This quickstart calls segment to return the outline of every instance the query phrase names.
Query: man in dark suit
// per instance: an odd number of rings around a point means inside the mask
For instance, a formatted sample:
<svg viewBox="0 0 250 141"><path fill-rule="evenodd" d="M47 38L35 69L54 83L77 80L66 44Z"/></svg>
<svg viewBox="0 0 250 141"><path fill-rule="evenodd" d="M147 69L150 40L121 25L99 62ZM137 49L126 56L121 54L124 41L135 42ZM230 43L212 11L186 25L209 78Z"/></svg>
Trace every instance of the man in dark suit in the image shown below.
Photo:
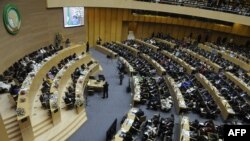
<svg viewBox="0 0 250 141"><path fill-rule="evenodd" d="M119 75L120 83L121 86L124 78L124 75L122 71Z"/></svg>
<svg viewBox="0 0 250 141"><path fill-rule="evenodd" d="M101 98L108 98L108 89L109 85L108 82L105 82L104 86L103 84L103 97Z"/></svg>
<svg viewBox="0 0 250 141"><path fill-rule="evenodd" d="M86 52L89 52L89 42L87 40L86 47Z"/></svg>

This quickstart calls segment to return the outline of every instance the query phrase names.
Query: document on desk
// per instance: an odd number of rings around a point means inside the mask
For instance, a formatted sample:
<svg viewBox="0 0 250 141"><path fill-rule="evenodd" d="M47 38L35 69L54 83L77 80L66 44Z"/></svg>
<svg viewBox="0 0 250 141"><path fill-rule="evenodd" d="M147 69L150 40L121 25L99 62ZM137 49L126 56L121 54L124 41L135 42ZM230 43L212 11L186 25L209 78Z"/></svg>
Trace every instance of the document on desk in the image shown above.
<svg viewBox="0 0 250 141"><path fill-rule="evenodd" d="M188 131L184 129L182 129L182 136L186 137L184 138L189 138L190 136L190 131Z"/></svg>
<svg viewBox="0 0 250 141"><path fill-rule="evenodd" d="M133 108L131 109L131 113L135 114L138 110L139 109Z"/></svg>

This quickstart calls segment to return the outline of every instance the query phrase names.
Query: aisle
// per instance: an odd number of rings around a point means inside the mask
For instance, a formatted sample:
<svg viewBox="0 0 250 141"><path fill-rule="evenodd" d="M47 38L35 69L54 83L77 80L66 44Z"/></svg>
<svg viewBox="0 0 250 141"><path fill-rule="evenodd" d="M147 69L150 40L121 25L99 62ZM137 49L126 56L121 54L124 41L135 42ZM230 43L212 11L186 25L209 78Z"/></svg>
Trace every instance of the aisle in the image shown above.
<svg viewBox="0 0 250 141"><path fill-rule="evenodd" d="M99 61L103 69L103 73L105 77L109 84L109 99L102 99L102 93L97 95L97 93L92 96L88 97L87 115L88 119L87 122L68 139L68 141L104 141L106 136L106 131L114 120L117 118L119 124L122 117L127 113L130 108L130 102L131 96L126 92L126 88L128 85L128 80L129 80L127 76L124 77L123 85L119 85L118 72L116 68L117 65L115 60L112 61L107 59L105 55L101 54L101 53L91 49L91 53L94 58Z"/></svg>

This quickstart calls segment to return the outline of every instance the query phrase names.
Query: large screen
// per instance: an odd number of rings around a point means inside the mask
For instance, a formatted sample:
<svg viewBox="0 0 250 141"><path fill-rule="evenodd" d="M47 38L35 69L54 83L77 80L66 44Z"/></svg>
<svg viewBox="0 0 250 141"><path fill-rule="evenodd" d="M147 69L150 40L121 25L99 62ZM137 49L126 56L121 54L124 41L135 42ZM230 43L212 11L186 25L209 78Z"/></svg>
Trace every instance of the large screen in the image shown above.
<svg viewBox="0 0 250 141"><path fill-rule="evenodd" d="M63 8L64 14L64 27L71 27L80 26L84 25L84 7L65 7Z"/></svg>

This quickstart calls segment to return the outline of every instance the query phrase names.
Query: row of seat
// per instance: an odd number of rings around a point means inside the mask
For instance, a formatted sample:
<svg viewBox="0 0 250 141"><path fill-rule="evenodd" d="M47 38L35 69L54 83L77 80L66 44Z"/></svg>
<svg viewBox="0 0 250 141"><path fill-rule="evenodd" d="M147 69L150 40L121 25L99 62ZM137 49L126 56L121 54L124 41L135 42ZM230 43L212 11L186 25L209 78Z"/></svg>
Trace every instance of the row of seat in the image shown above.
<svg viewBox="0 0 250 141"><path fill-rule="evenodd" d="M215 118L218 112L219 112L216 106L211 106L215 103L214 102L212 98L209 94L204 92L205 91L206 91L200 84L200 83L195 82L194 77L194 76L183 75L179 75L178 78L175 79L177 84L178 84L182 91L182 93L184 96L187 106L194 111L202 116L210 118ZM160 62L164 62L166 60L159 60L156 58L160 58L160 56L163 56L160 52L154 53L155 52L149 49L150 48L140 46L140 50L148 53L149 55L150 53L151 58L156 59ZM187 62L186 58L187 58L192 62L193 60L186 54L182 52L179 52L179 50L176 50L172 52L174 54L179 53L177 54L183 53L180 55L176 55L174 56L180 57L185 61ZM206 99L203 98L206 97ZM200 66L203 67L205 66ZM197 70L199 69L198 67ZM209 108L207 107L210 106Z"/></svg>
<svg viewBox="0 0 250 141"><path fill-rule="evenodd" d="M17 121L20 127L22 139L25 140L34 140L32 139L40 140L40 138L53 139L57 138L62 139L68 138L70 134L66 131L62 136L59 132L65 128L60 125L60 129L56 126L52 125L61 124L66 120L70 121L65 125L66 128L69 124L74 125L74 122L84 123L87 118L85 112L80 112L84 110L84 102L83 89L87 85L88 77L95 74L96 72L100 71L99 64L92 59L90 55L87 54L81 55L85 48L76 44L75 46L67 48L49 46L49 47L41 49L30 55L25 56L24 59L19 60L19 63L14 63L17 68L28 66L30 67L30 71L26 73L27 77L23 75L24 81L19 80L23 83L18 87L16 87L17 99ZM65 106L63 105L76 107L77 114L73 114L70 112L60 110ZM71 133L81 126L70 127L64 131L70 130ZM45 133L51 131L49 129L57 131L49 136L44 136ZM74 103L68 104L66 98L73 98ZM43 116L44 111L49 111L50 116ZM4 74L9 74L14 77L12 74L18 75L15 73L6 73ZM40 105L47 110L40 110ZM82 70L79 76L79 69L80 65ZM68 87L69 96L65 91ZM70 80L73 87L69 87ZM8 72L14 72L11 68ZM36 102L40 100L41 104ZM52 120L52 123L48 122Z"/></svg>
<svg viewBox="0 0 250 141"><path fill-rule="evenodd" d="M220 50L220 51L225 53L242 61L249 64L250 62L250 58L249 53L250 53L248 48L244 46L238 46L235 44L230 43L222 45L217 44L209 42L206 42L205 44L215 49ZM249 40L248 43L249 45Z"/></svg>

